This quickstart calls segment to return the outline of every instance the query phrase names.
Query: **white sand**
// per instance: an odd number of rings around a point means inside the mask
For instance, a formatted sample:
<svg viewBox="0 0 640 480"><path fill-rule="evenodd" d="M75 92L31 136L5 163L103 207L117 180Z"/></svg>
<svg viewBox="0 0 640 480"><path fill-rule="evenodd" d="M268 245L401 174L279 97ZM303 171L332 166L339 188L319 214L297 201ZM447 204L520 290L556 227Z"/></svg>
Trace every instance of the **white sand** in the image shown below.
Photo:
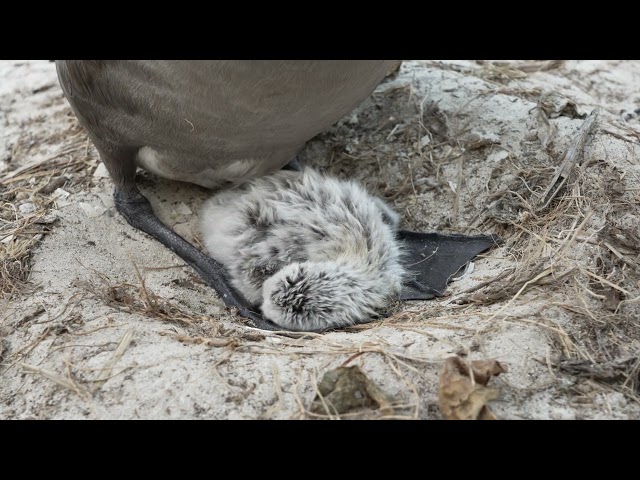
<svg viewBox="0 0 640 480"><path fill-rule="evenodd" d="M353 361L386 393L410 405L397 414L425 419L440 418L437 402L437 381L442 359L458 351L470 351L470 358L495 358L509 366L509 372L494 381L502 393L491 405L498 418L640 418L640 406L621 393L622 383L607 385L557 371L546 363L558 360L561 350L556 331L564 331L577 346L591 355L583 327L588 318L558 305L579 305L575 281L532 288L508 305L509 297L491 306L458 307L446 299L405 305L404 310L422 312L353 332L336 332L296 339L272 334L263 335L242 326L207 286L169 250L129 226L115 211L110 196L113 184L98 171L97 152L88 144L87 174L82 182L65 187L70 196L58 202L59 219L33 252L30 288L10 299L4 308L0 328L6 351L0 371L0 419L130 418L277 419L304 418L314 396L316 379L358 352L364 352ZM619 125L640 129L638 115L633 113L640 105L640 62L568 61L560 68L506 81L487 77L487 67L470 62L405 62L399 75L380 86L376 94L332 130L315 138L301 154L302 163L327 167L339 176L360 178L374 193L403 191L391 201L413 229L443 230L456 207L454 189L460 189L457 217L448 231L462 231L486 203L484 196L518 182L512 158L558 164L540 147L545 135L534 108L540 92L557 91L574 99L582 113L600 107L601 126L585 148L585 158L597 158L625 173L626 203L621 207L632 226L638 224L638 201L633 192L640 186L639 142ZM57 83L54 64L42 61L1 61L0 70L0 168L5 171L61 152L70 140L59 135L75 121ZM115 282L139 285L131 257L143 271L147 288L193 315L208 318L186 326L117 310L88 295L79 284L103 274ZM140 184L161 218L191 241L196 236L197 212L208 192L198 187L166 181L145 173ZM421 104L426 108L435 101L450 136L459 131L460 146L475 141L501 141L500 145L473 150L465 154L460 186L456 145L434 148L437 158L420 158L409 143ZM474 273L448 289L454 295L521 261L506 245L477 261ZM133 330L133 341L116 364L109 379L95 393L88 393L127 331ZM555 151L562 152L583 120L561 116L550 120L557 130ZM235 340L227 346L215 346L180 342L175 335ZM640 344L621 337L613 357L638 354ZM587 238L606 223L598 209L581 235ZM26 368L24 364L53 372L71 383L66 387ZM571 247L578 260L595 254L594 245L581 243ZM630 139L626 142L602 131L606 128ZM640 283L623 286L637 297ZM604 311L599 303L592 306L598 320ZM622 109L632 115L621 120ZM34 142L26 153L23 145Z"/></svg>

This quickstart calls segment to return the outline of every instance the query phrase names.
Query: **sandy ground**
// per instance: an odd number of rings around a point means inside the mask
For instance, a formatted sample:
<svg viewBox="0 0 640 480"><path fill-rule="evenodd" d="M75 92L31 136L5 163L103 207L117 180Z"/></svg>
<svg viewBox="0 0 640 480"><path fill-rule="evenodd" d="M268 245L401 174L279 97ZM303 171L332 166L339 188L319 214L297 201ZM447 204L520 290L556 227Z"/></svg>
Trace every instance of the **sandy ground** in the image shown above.
<svg viewBox="0 0 640 480"><path fill-rule="evenodd" d="M322 374L343 364L356 365L394 402L394 409L357 411L344 418L442 418L438 402L438 376L444 360L455 353L469 359L497 359L510 370L491 382L501 393L490 405L500 419L640 418L639 388L640 206L640 61L499 62L407 62L352 114L309 143L301 155L301 162L326 169L343 178L356 178L392 204L412 229L501 234L506 243L476 260L473 273L449 287L449 296L434 301L405 303L387 320L324 334L283 335L249 329L171 252L129 226L115 211L110 195L113 188L83 130L79 127L58 87L54 65L45 61L1 61L0 66L0 177L2 181L1 235L3 308L0 323L0 419L267 419L330 418L309 410ZM162 218L186 238L198 242L197 213L209 193L200 187L162 180L141 171L139 184ZM589 111L600 108L596 124L565 188L547 209L536 204ZM498 275L503 279L481 286Z"/></svg>

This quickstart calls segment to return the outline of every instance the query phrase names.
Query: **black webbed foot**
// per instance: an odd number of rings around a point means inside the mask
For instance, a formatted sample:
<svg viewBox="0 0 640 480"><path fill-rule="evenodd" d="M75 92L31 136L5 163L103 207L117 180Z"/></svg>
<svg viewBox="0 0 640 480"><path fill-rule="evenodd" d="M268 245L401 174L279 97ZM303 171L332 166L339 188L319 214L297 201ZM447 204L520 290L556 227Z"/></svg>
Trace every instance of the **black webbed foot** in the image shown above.
<svg viewBox="0 0 640 480"><path fill-rule="evenodd" d="M449 280L463 267L477 255L500 242L499 236L491 235L468 236L464 235L446 235L435 233L424 233L401 230L397 234L404 252L403 265L410 274L410 278L403 286L400 298L404 300L426 300L443 295Z"/></svg>
<svg viewBox="0 0 640 480"><path fill-rule="evenodd" d="M227 278L227 274L223 266L196 248L163 223L155 214L148 200L136 188L125 191L116 189L114 193L116 208L132 226L150 235L169 248L198 272L208 285L215 289L227 306L238 308L239 315L249 319L255 327L266 330L281 330L281 328L266 320L258 313L259 309L251 305L242 295L233 288Z"/></svg>
<svg viewBox="0 0 640 480"><path fill-rule="evenodd" d="M496 235L469 236L461 235L446 235L435 233L424 233L401 230L397 234L405 253L403 263L412 276L404 285L400 296L401 300L426 300L443 295L449 280L475 256L501 241ZM263 318L259 312L259 308L250 304L241 293L235 290L228 280L225 268L219 263L190 244L162 222L155 214L148 200L136 188L126 191L116 190L114 194L117 209L132 226L152 236L175 253L197 271L207 284L216 290L227 306L236 307L239 315L248 319L257 328L273 331L283 329Z"/></svg>

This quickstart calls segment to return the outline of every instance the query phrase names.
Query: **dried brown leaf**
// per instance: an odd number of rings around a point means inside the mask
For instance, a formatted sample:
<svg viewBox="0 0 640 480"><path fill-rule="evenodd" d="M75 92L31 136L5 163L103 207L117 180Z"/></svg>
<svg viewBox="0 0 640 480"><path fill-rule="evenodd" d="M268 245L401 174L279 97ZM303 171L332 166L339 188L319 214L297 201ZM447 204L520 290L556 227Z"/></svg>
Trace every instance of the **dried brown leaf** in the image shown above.
<svg viewBox="0 0 640 480"><path fill-rule="evenodd" d="M318 384L318 394L314 400L311 407L312 412L331 415L345 413L352 410L367 408L379 408L383 414L392 414L393 410L390 399L373 383L368 379L358 366L339 367L326 373Z"/></svg>
<svg viewBox="0 0 640 480"><path fill-rule="evenodd" d="M468 363L459 356L447 358L440 375L439 388L439 401L441 412L446 419L470 420L481 419L479 420L497 419L494 415L485 404L498 397L498 390L486 387L487 383L491 377L507 372L507 367L494 360L481 360Z"/></svg>
<svg viewBox="0 0 640 480"><path fill-rule="evenodd" d="M486 386L491 377L500 375L502 373L507 373L508 370L506 366L495 360L476 360L471 362L471 366L475 382L480 384Z"/></svg>

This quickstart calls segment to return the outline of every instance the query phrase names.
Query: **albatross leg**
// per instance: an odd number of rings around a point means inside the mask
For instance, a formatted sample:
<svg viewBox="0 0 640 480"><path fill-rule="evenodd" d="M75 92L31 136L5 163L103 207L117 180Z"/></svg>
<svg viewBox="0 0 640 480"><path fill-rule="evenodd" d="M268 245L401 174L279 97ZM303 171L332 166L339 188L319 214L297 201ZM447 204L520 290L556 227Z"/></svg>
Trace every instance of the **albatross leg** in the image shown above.
<svg viewBox="0 0 640 480"><path fill-rule="evenodd" d="M255 327L267 330L279 330L280 328L262 318L258 309L247 301L242 294L234 289L228 280L226 271L222 265L192 245L166 225L156 216L148 199L141 194L135 183L135 156L138 149L125 147L111 146L94 140L103 161L115 183L114 197L117 210L133 227L150 235L170 249L183 260L197 271L207 284L215 290L227 306L236 307L240 315L250 320Z"/></svg>

